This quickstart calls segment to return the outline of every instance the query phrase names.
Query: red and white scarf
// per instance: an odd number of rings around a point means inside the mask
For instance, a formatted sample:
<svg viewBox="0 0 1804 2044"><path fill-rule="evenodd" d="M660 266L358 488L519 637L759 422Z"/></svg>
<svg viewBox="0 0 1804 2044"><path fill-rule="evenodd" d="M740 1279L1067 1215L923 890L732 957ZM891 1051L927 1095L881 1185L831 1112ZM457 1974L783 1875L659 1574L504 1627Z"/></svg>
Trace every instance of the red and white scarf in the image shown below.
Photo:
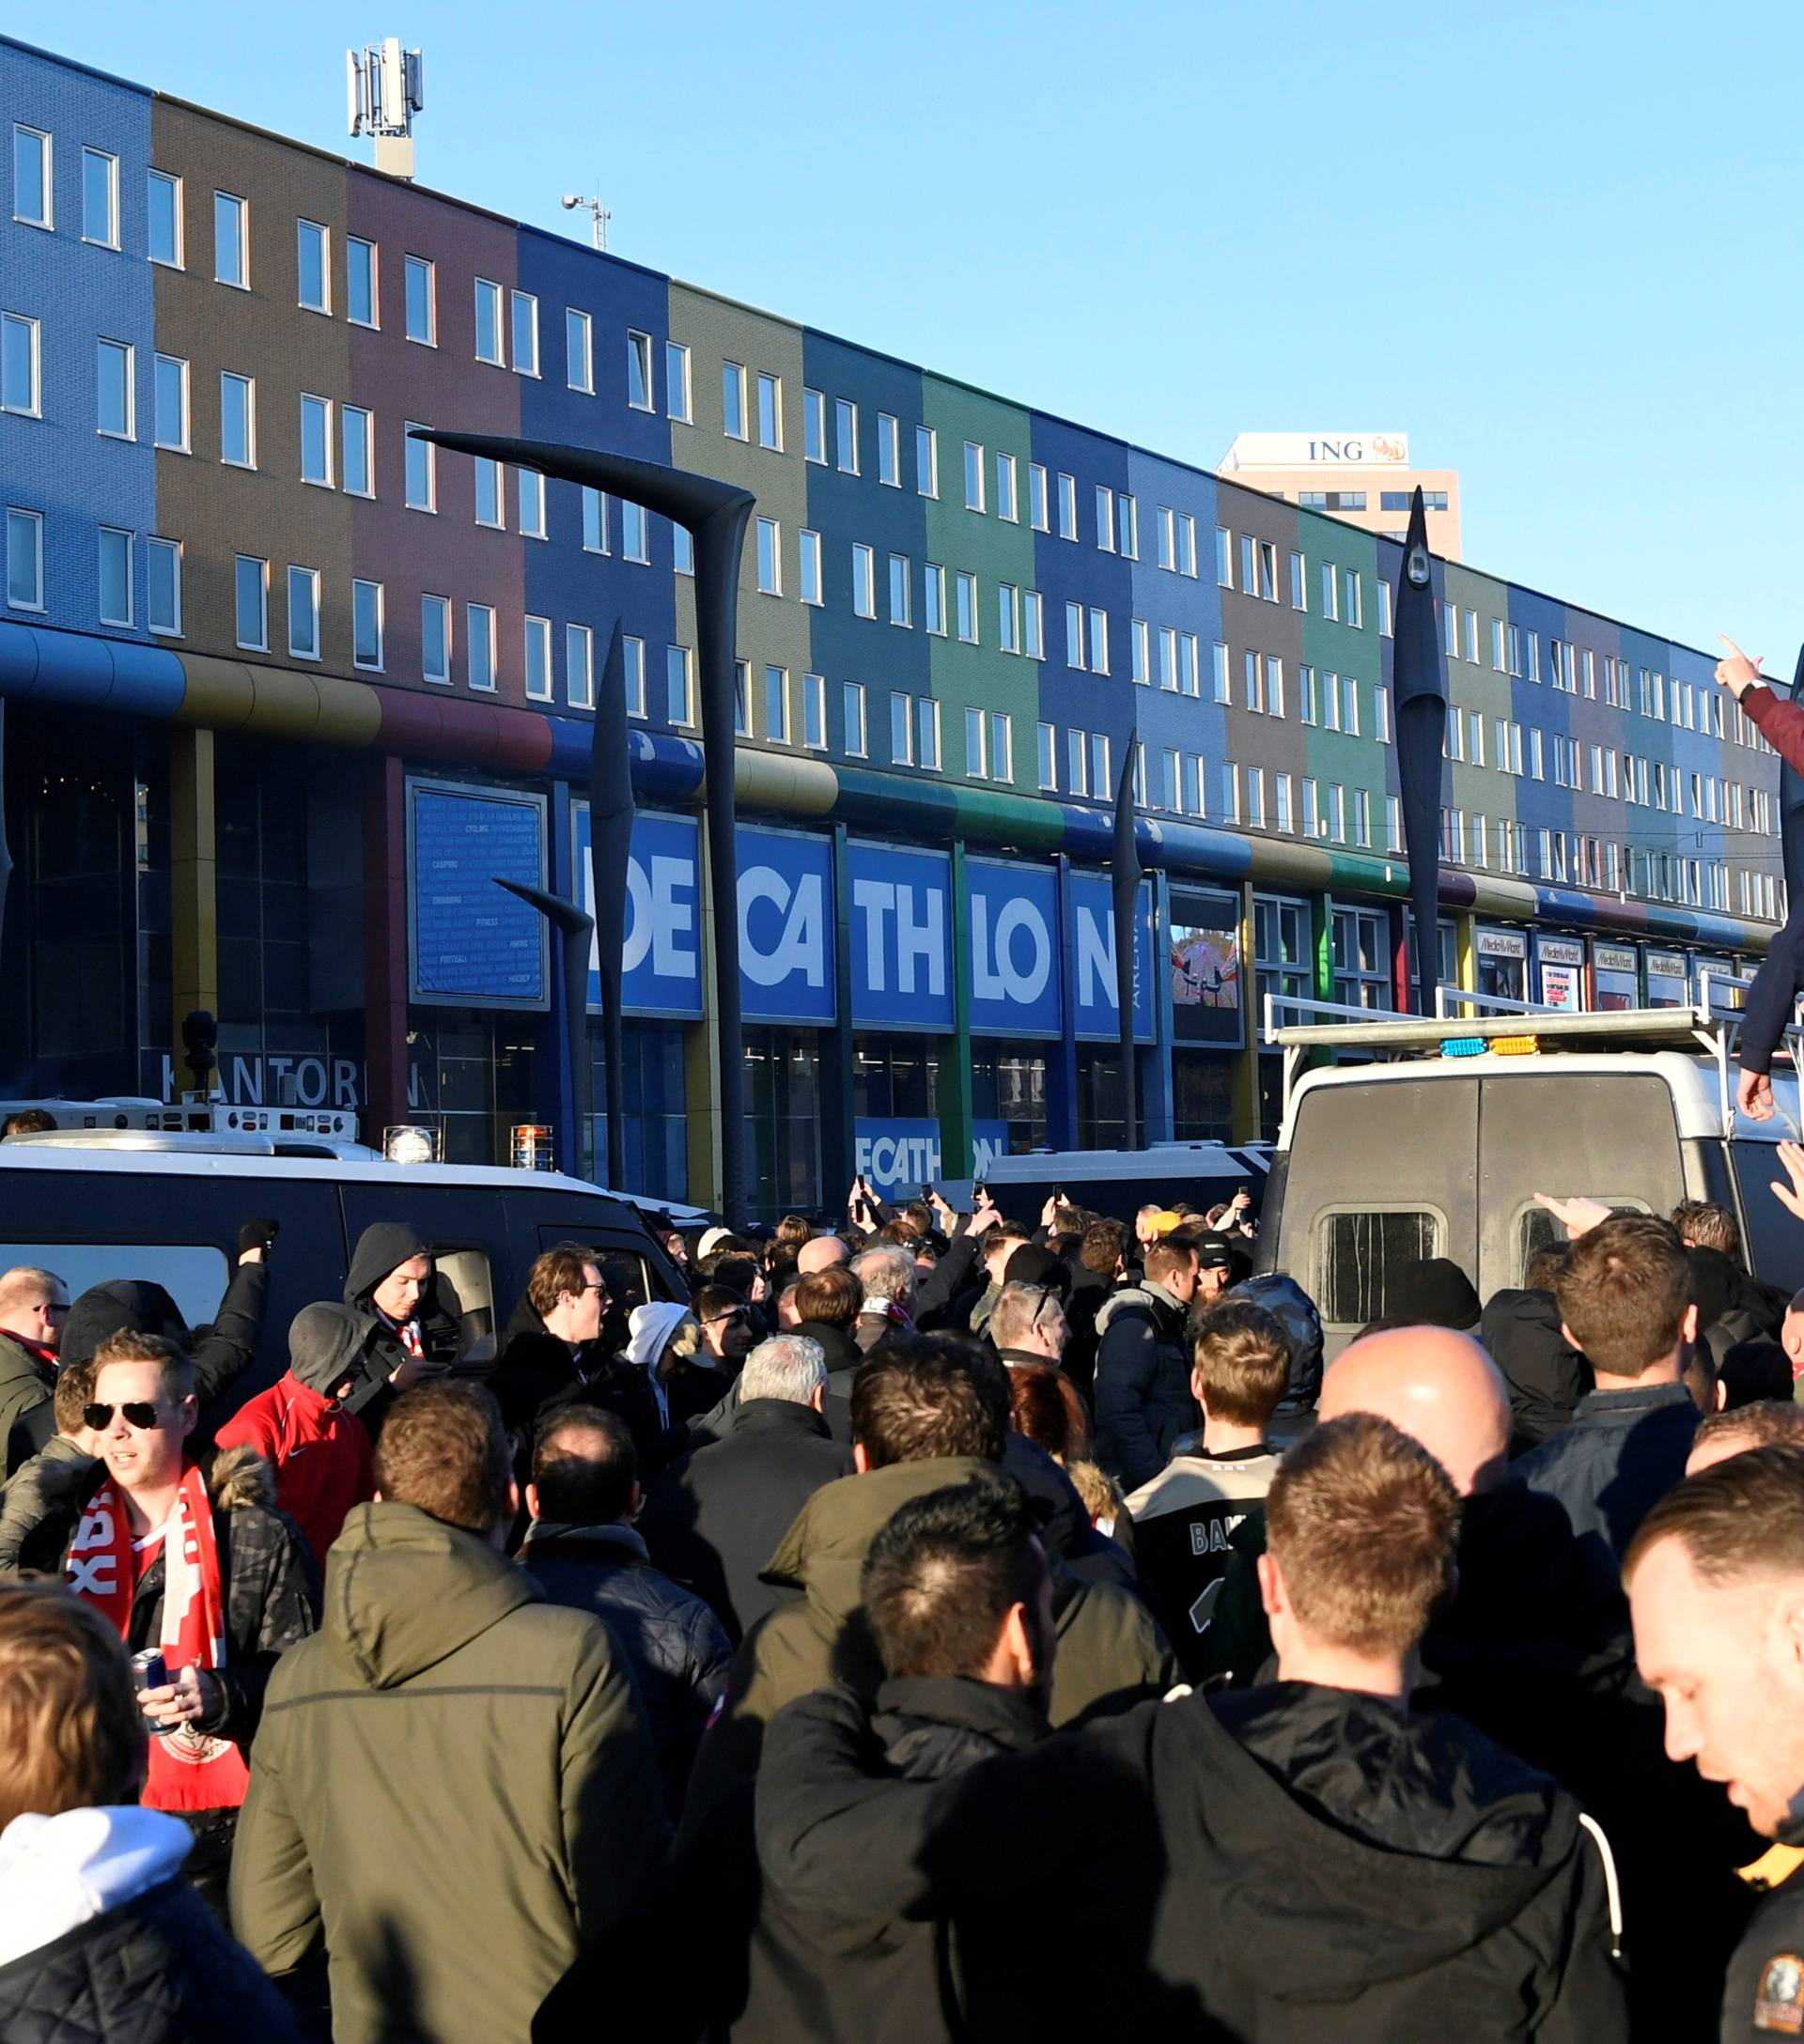
<svg viewBox="0 0 1804 2044"><path fill-rule="evenodd" d="M171 1681L188 1665L213 1670L226 1664L224 1597L211 1509L201 1468L188 1467L163 1533L164 1574L160 1644ZM151 1737L148 1777L141 1801L148 1807L167 1810L234 1808L243 1802L249 1772L236 1743L200 1732L191 1724L165 1737ZM68 1554L68 1581L74 1593L96 1605L123 1638L129 1639L136 1576L129 1515L110 1480L90 1500Z"/></svg>

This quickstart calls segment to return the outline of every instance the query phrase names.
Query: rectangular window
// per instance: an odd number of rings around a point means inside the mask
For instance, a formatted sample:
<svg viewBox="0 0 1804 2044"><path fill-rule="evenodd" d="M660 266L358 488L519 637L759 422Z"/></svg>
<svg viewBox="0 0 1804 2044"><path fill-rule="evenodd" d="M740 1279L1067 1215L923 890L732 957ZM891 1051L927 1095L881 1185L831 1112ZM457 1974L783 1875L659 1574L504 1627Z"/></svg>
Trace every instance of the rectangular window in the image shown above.
<svg viewBox="0 0 1804 2044"><path fill-rule="evenodd" d="M320 655L319 573L314 569L290 565L288 571L288 651L291 658L318 660Z"/></svg>
<svg viewBox="0 0 1804 2044"><path fill-rule="evenodd" d="M538 357L537 300L534 295L515 289L510 293L513 367L516 373L536 377L539 374Z"/></svg>
<svg viewBox="0 0 1804 2044"><path fill-rule="evenodd" d="M1241 820L1240 786L1238 770L1232 761L1223 761L1221 767L1221 784L1222 817L1225 822L1237 825Z"/></svg>
<svg viewBox="0 0 1804 2044"><path fill-rule="evenodd" d="M130 345L101 338L97 350L98 388L98 431L105 436L131 440L135 437L134 406L134 350Z"/></svg>
<svg viewBox="0 0 1804 2044"><path fill-rule="evenodd" d="M679 423L692 423L690 349L686 345L668 340L664 348L667 412L670 419Z"/></svg>
<svg viewBox="0 0 1804 2044"><path fill-rule="evenodd" d="M243 650L266 651L268 647L267 613L268 566L266 560L240 555L235 561L235 643Z"/></svg>
<svg viewBox="0 0 1804 2044"><path fill-rule="evenodd" d="M859 474L858 426L857 406L852 402L841 397L835 401L836 461L840 472Z"/></svg>
<svg viewBox="0 0 1804 2044"><path fill-rule="evenodd" d="M1252 596L1257 596L1255 558L1255 541L1253 536L1242 534L1240 541L1240 586L1242 593Z"/></svg>
<svg viewBox="0 0 1804 2044"><path fill-rule="evenodd" d="M495 529L505 527L503 464L490 458L478 457L474 460L474 516L476 524Z"/></svg>
<svg viewBox="0 0 1804 2044"><path fill-rule="evenodd" d="M1218 526L1215 530L1216 554L1216 572L1218 586L1224 589L1232 588L1232 534L1228 529Z"/></svg>
<svg viewBox="0 0 1804 2044"><path fill-rule="evenodd" d="M965 714L966 735L966 770L968 778L986 779L985 741L985 714L981 709L968 708Z"/></svg>
<svg viewBox="0 0 1804 2044"><path fill-rule="evenodd" d="M1094 673L1106 675L1110 671L1110 643L1108 614L1103 609L1092 607L1088 612L1090 670Z"/></svg>
<svg viewBox="0 0 1804 2044"><path fill-rule="evenodd" d="M347 318L351 323L373 329L380 325L380 306L378 282L378 252L372 241L349 236L346 242L347 282Z"/></svg>
<svg viewBox="0 0 1804 2044"><path fill-rule="evenodd" d="M409 254L404 262L405 308L405 333L408 340L428 346L436 346L436 312L435 268L432 261Z"/></svg>
<svg viewBox="0 0 1804 2044"><path fill-rule="evenodd" d="M1335 843L1343 844L1346 842L1345 788L1339 784L1331 784L1329 791L1329 834Z"/></svg>
<svg viewBox="0 0 1804 2044"><path fill-rule="evenodd" d="M590 627L568 623L566 627L566 699L568 706L592 709L594 703L593 640Z"/></svg>
<svg viewBox="0 0 1804 2044"><path fill-rule="evenodd" d="M1089 791L1087 737L1081 731L1074 729L1067 732L1067 792L1077 796L1086 796Z"/></svg>
<svg viewBox="0 0 1804 2044"><path fill-rule="evenodd" d="M801 743L806 750L825 751L827 744L825 691L824 676L804 672L801 677Z"/></svg>
<svg viewBox="0 0 1804 2044"><path fill-rule="evenodd" d="M723 364L723 416L724 436L743 441L748 438L746 370L743 365L728 361Z"/></svg>
<svg viewBox="0 0 1804 2044"><path fill-rule="evenodd" d="M1156 519L1156 564L1159 568L1171 571L1175 570L1175 516L1168 506L1159 506Z"/></svg>
<svg viewBox="0 0 1804 2044"><path fill-rule="evenodd" d="M825 465L827 461L825 397L819 391L803 388L804 458L808 461Z"/></svg>
<svg viewBox="0 0 1804 2044"><path fill-rule="evenodd" d="M1030 590L1023 593L1022 620L1022 649L1027 658L1036 660L1044 659L1043 601L1039 592Z"/></svg>
<svg viewBox="0 0 1804 2044"><path fill-rule="evenodd" d="M1058 534L1061 539L1075 542L1078 538L1077 490L1075 476L1060 472L1057 480L1058 503Z"/></svg>
<svg viewBox="0 0 1804 2044"><path fill-rule="evenodd" d="M1354 676L1342 675L1343 702L1342 730L1346 734L1356 737L1361 734L1358 682ZM1482 739L1475 740L1482 756ZM1474 715L1473 725L1477 730L1478 720ZM1477 763L1483 764L1481 755Z"/></svg>
<svg viewBox="0 0 1804 2044"><path fill-rule="evenodd" d="M1159 805L1170 811L1178 812L1182 808L1180 757L1176 750L1165 749L1160 751Z"/></svg>
<svg viewBox="0 0 1804 2044"><path fill-rule="evenodd" d="M937 429L926 426L917 426L915 433L915 454L917 476L917 493L924 497L937 499L939 495L937 458Z"/></svg>
<svg viewBox="0 0 1804 2044"><path fill-rule="evenodd" d="M1150 686L1152 678L1151 628L1144 620L1133 619L1130 624L1130 677L1137 685ZM1161 627L1159 631L1160 685L1175 689L1175 633L1174 627Z"/></svg>
<svg viewBox="0 0 1804 2044"><path fill-rule="evenodd" d="M48 134L22 125L13 126L13 218L20 223L49 229L53 227L52 142Z"/></svg>
<svg viewBox="0 0 1804 2044"><path fill-rule="evenodd" d="M341 410L342 487L349 493L367 497L374 496L372 418L368 410L346 404Z"/></svg>
<svg viewBox="0 0 1804 2044"><path fill-rule="evenodd" d="M758 433L760 446L770 451L783 451L781 387L780 379L762 371L757 377Z"/></svg>
<svg viewBox="0 0 1804 2044"><path fill-rule="evenodd" d="M503 365L503 287L498 284L479 277L474 280L475 357L479 361L495 365Z"/></svg>
<svg viewBox="0 0 1804 2044"><path fill-rule="evenodd" d="M523 536L544 539L547 535L545 503L545 480L542 472L522 467L516 470L518 531Z"/></svg>
<svg viewBox="0 0 1804 2044"><path fill-rule="evenodd" d="M1123 556L1130 560L1138 560L1138 536L1137 500L1129 494L1124 493L1117 497L1116 513L1118 550Z"/></svg>
<svg viewBox="0 0 1804 2044"><path fill-rule="evenodd" d="M1246 821L1251 828L1262 829L1266 827L1264 770L1257 767L1248 767L1247 772L1247 809Z"/></svg>
<svg viewBox="0 0 1804 2044"><path fill-rule="evenodd" d="M1095 490L1096 543L1098 550L1113 553L1116 548L1113 491L1105 486L1096 486Z"/></svg>
<svg viewBox="0 0 1804 2044"><path fill-rule="evenodd" d="M944 636L947 630L945 595L944 568L937 564L929 563L925 565L924 581L924 628L930 634Z"/></svg>
<svg viewBox="0 0 1804 2044"><path fill-rule="evenodd" d="M998 646L1003 653L1019 655L1019 588L1015 585L998 583Z"/></svg>
<svg viewBox="0 0 1804 2044"><path fill-rule="evenodd" d="M586 395L593 394L592 324L589 313L567 306L565 320L566 333L567 387Z"/></svg>
<svg viewBox="0 0 1804 2044"><path fill-rule="evenodd" d="M492 606L468 602L466 606L466 673L468 685L473 690L492 692L497 686L495 612Z"/></svg>
<svg viewBox="0 0 1804 2044"><path fill-rule="evenodd" d="M979 627L977 610L977 578L973 573L959 571L956 581L957 619L958 637L963 642L975 644L979 639Z"/></svg>
<svg viewBox="0 0 1804 2044"><path fill-rule="evenodd" d="M899 468L899 423L893 415L879 413L878 421L879 480L883 486L900 488L901 485Z"/></svg>
<svg viewBox="0 0 1804 2044"><path fill-rule="evenodd" d="M147 624L150 632L177 637L181 632L181 547L179 541L162 537L151 537L147 540Z"/></svg>
<svg viewBox="0 0 1804 2044"><path fill-rule="evenodd" d="M630 329L627 333L627 396L630 409L649 412L655 409L652 376L652 340L650 335ZM584 321L586 330L587 315L579 315ZM740 394L742 399L743 388L741 379ZM575 387L587 388L586 383Z"/></svg>
<svg viewBox="0 0 1804 2044"><path fill-rule="evenodd" d="M1216 643L1213 647L1213 698L1216 703L1225 705L1232 701L1229 661L1229 649L1224 643Z"/></svg>
<svg viewBox="0 0 1804 2044"><path fill-rule="evenodd" d="M1195 517L1190 514L1181 514L1177 522L1177 564L1179 573L1190 579L1196 579L1198 573Z"/></svg>
<svg viewBox="0 0 1804 2044"><path fill-rule="evenodd" d="M214 192L215 281L237 288L249 289L248 202L227 193Z"/></svg>
<svg viewBox="0 0 1804 2044"><path fill-rule="evenodd" d="M913 702L909 695L893 692L890 697L891 726L890 744L892 763L896 764L913 764Z"/></svg>
<svg viewBox="0 0 1804 2044"><path fill-rule="evenodd" d="M117 156L87 147L83 151L83 240L116 251L119 245L119 163Z"/></svg>
<svg viewBox="0 0 1804 2044"><path fill-rule="evenodd" d="M1343 569L1343 621L1351 627L1362 629L1362 578L1357 570Z"/></svg>
<svg viewBox="0 0 1804 2044"><path fill-rule="evenodd" d="M1277 578L1277 550L1274 543L1262 540L1258 543L1257 563L1259 581L1258 594L1261 599L1275 604L1279 599Z"/></svg>
<svg viewBox="0 0 1804 2044"><path fill-rule="evenodd" d="M422 677L426 682L449 685L451 679L451 603L443 596L428 594L421 597L421 642Z"/></svg>
<svg viewBox="0 0 1804 2044"><path fill-rule="evenodd" d="M965 441L964 447L965 506L969 511L981 513L986 509L985 499L984 450L980 444Z"/></svg>
<svg viewBox="0 0 1804 2044"><path fill-rule="evenodd" d="M328 488L332 487L331 400L303 393L301 398L301 477L303 482Z"/></svg>
<svg viewBox="0 0 1804 2044"><path fill-rule="evenodd" d="M157 447L187 453L189 446L188 363L177 358L157 353L154 359L154 437Z"/></svg>
<svg viewBox="0 0 1804 2044"><path fill-rule="evenodd" d="M583 545L584 550L606 555L609 551L607 501L605 493L584 485L582 488Z"/></svg>
<svg viewBox="0 0 1804 2044"><path fill-rule="evenodd" d="M41 403L40 351L39 321L16 313L0 314L0 410L33 416L39 415Z"/></svg>
<svg viewBox="0 0 1804 2044"><path fill-rule="evenodd" d="M7 513L7 603L13 608L40 611L44 609L44 520L42 513L9 506Z"/></svg>
<svg viewBox="0 0 1804 2044"><path fill-rule="evenodd" d="M1378 582L1379 605L1379 632L1382 637L1393 637L1392 585L1380 576Z"/></svg>
<svg viewBox="0 0 1804 2044"><path fill-rule="evenodd" d="M869 545L854 543L852 549L852 573L854 612L858 617L875 619L875 550Z"/></svg>
<svg viewBox="0 0 1804 2044"><path fill-rule="evenodd" d="M1037 756L1038 786L1043 793L1056 791L1056 731L1051 724L1042 722L1037 725Z"/></svg>
<svg viewBox="0 0 1804 2044"><path fill-rule="evenodd" d="M842 713L844 728L843 745L848 756L861 758L867 755L867 741L865 713L865 690L862 684L848 681L842 684Z"/></svg>
<svg viewBox="0 0 1804 2044"><path fill-rule="evenodd" d="M380 672L383 664L383 592L381 584L371 581L352 580L353 664L359 668Z"/></svg>
<svg viewBox="0 0 1804 2044"><path fill-rule="evenodd" d="M1111 770L1111 741L1106 734L1091 734L1090 738L1090 776L1093 794L1099 798L1106 798L1113 793L1113 782Z"/></svg>
<svg viewBox="0 0 1804 2044"><path fill-rule="evenodd" d="M1355 844L1363 848L1371 848L1371 824L1370 794L1365 788L1359 788L1354 791Z"/></svg>
<svg viewBox="0 0 1804 2044"><path fill-rule="evenodd" d="M1304 726L1314 727L1318 720L1318 711L1315 669L1305 663L1299 667L1299 720Z"/></svg>
<svg viewBox="0 0 1804 2044"><path fill-rule="evenodd" d="M148 174L147 186L148 255L150 261L167 267L183 267L181 178L152 168Z"/></svg>
<svg viewBox="0 0 1804 2044"><path fill-rule="evenodd" d="M788 740L788 672L781 666L767 665L764 670L763 704L766 739L772 743L786 744Z"/></svg>
<svg viewBox="0 0 1804 2044"><path fill-rule="evenodd" d="M823 601L821 535L817 533L805 530L800 534L800 600L806 604L819 606Z"/></svg>
<svg viewBox="0 0 1804 2044"><path fill-rule="evenodd" d="M760 593L775 596L782 595L779 520L761 517L756 519L757 586Z"/></svg>
<svg viewBox="0 0 1804 2044"><path fill-rule="evenodd" d="M1082 670L1086 665L1084 654L1084 611L1081 603L1067 602L1065 607L1065 664L1072 669Z"/></svg>
<svg viewBox="0 0 1804 2044"><path fill-rule="evenodd" d="M1011 454L999 451L995 456L996 514L999 519L1011 522L1019 522L1019 514L1016 457Z"/></svg>
<svg viewBox="0 0 1804 2044"><path fill-rule="evenodd" d="M1047 472L1043 464L1030 462L1029 471L1030 521L1034 530L1044 533L1050 530Z"/></svg>
<svg viewBox="0 0 1804 2044"><path fill-rule="evenodd" d="M649 521L645 508L633 501L621 499L622 555L627 562L636 565L649 565L648 538Z"/></svg>
<svg viewBox="0 0 1804 2044"><path fill-rule="evenodd" d="M1200 642L1197 634L1185 632L1179 635L1178 643L1179 659L1179 686L1182 693L1192 698L1200 698Z"/></svg>
<svg viewBox="0 0 1804 2044"><path fill-rule="evenodd" d="M647 714L647 685L645 646L643 639L633 636L623 636L623 689L628 713L631 717L645 718Z"/></svg>
<svg viewBox="0 0 1804 2044"><path fill-rule="evenodd" d="M892 553L889 557L889 620L892 625L907 627L911 626L911 564L906 556Z"/></svg>
<svg viewBox="0 0 1804 2044"><path fill-rule="evenodd" d="M1295 611L1307 612L1306 557L1299 551L1292 551L1289 556L1290 605Z"/></svg>
<svg viewBox="0 0 1804 2044"><path fill-rule="evenodd" d="M1323 562L1321 567L1322 616L1330 621L1338 620L1340 615L1339 603L1339 589L1333 564Z"/></svg>
<svg viewBox="0 0 1804 2044"><path fill-rule="evenodd" d="M1289 774L1276 773L1273 782L1273 824L1276 830L1282 833L1292 833L1294 829L1294 818L1292 807L1292 782Z"/></svg>
<svg viewBox="0 0 1804 2044"><path fill-rule="evenodd" d="M940 704L935 700L922 698L914 700L916 736L915 764L926 770L938 771L941 766L941 738Z"/></svg>
<svg viewBox="0 0 1804 2044"><path fill-rule="evenodd" d="M324 314L330 314L330 276L329 230L324 225L300 218L297 223L297 301L300 307Z"/></svg>
<svg viewBox="0 0 1804 2044"><path fill-rule="evenodd" d="M551 621L541 616L527 615L523 621L523 689L527 700L547 701L552 699L553 687L552 671Z"/></svg>
<svg viewBox="0 0 1804 2044"><path fill-rule="evenodd" d="M1391 715L1391 690L1379 685L1374 689L1375 710L1375 736L1381 744L1391 744L1392 740Z"/></svg>
<svg viewBox="0 0 1804 2044"><path fill-rule="evenodd" d="M433 443L414 437L410 425L404 439L405 457L405 500L407 507L430 513L436 509L436 449Z"/></svg>
<svg viewBox="0 0 1804 2044"><path fill-rule="evenodd" d="M991 711L988 718L988 763L990 780L1006 782L1013 781L1012 742L1012 720L1007 713Z"/></svg>

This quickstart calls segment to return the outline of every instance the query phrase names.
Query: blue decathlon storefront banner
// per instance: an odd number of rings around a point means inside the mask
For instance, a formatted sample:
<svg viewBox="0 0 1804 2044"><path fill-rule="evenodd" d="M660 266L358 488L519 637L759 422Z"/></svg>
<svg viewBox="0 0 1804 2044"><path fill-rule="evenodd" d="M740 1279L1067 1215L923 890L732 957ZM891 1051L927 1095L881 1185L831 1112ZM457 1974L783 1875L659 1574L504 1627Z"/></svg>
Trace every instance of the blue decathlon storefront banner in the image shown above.
<svg viewBox="0 0 1804 2044"><path fill-rule="evenodd" d="M537 889L546 885L546 806L544 797L411 779L407 785L411 999L423 1004L543 1009L548 999L548 929L540 912L496 884L503 877Z"/></svg>
<svg viewBox="0 0 1804 2044"><path fill-rule="evenodd" d="M695 1020L703 1014L700 946L699 830L694 818L643 812L634 817L630 856L622 982L623 1012L638 1016ZM579 898L591 916L594 912L594 892L589 864L590 838L588 804L572 804L573 836ZM590 1009L600 1008L599 955L592 940L588 997Z"/></svg>
<svg viewBox="0 0 1804 2044"><path fill-rule="evenodd" d="M971 1028L973 1035L1057 1038L1061 1034L1063 981L1057 878L1053 869L968 859L966 863L971 963Z"/></svg>
<svg viewBox="0 0 1804 2044"><path fill-rule="evenodd" d="M932 1118L860 1118L855 1130L855 1167L882 1200L892 1202L918 1196L925 1185L938 1183L943 1175L941 1124ZM981 1182L992 1157L1008 1154L1006 1124L1000 1121L978 1121L973 1123L974 1177Z"/></svg>
<svg viewBox="0 0 1804 2044"><path fill-rule="evenodd" d="M947 853L852 841L848 847L853 1022L949 1034L954 1027L950 859Z"/></svg>
<svg viewBox="0 0 1804 2044"><path fill-rule="evenodd" d="M1107 875L1077 873L1070 875L1073 912L1073 956L1070 962L1074 1035L1081 1040L1113 1040L1119 1035L1112 884ZM1151 1043L1155 1038L1151 884L1143 880L1135 920L1134 1033L1136 1043Z"/></svg>
<svg viewBox="0 0 1804 2044"><path fill-rule="evenodd" d="M740 825L737 832L742 1010L745 1021L832 1025L836 1015L832 940L831 844L824 838Z"/></svg>

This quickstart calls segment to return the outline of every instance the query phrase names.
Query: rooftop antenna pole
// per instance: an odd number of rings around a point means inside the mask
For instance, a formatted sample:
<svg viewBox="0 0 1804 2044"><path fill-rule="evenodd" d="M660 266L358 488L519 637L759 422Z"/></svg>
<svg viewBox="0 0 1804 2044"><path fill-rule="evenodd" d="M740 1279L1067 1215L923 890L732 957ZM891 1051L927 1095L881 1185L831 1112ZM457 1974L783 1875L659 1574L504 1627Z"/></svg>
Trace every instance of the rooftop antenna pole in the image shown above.
<svg viewBox="0 0 1804 2044"><path fill-rule="evenodd" d="M398 39L390 37L381 44L347 51L348 129L352 137L367 134L375 139L375 168L406 182L414 176L414 152L412 127L412 116L423 109L423 58L419 49L404 50Z"/></svg>
<svg viewBox="0 0 1804 2044"><path fill-rule="evenodd" d="M592 245L597 252L606 252L606 228L612 217L611 210L603 206L599 197L568 194L561 198L562 209L568 210L580 209L585 209L591 214L592 235Z"/></svg>

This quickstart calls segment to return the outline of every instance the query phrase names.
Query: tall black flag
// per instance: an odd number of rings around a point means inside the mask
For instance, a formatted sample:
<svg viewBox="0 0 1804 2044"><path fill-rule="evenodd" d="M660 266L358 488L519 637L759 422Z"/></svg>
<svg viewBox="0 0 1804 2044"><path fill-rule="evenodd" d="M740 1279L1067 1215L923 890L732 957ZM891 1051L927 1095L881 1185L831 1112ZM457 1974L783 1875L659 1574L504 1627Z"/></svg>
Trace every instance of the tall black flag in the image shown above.
<svg viewBox="0 0 1804 2044"><path fill-rule="evenodd" d="M745 1074L739 972L735 785L736 630L739 565L746 528L756 499L750 491L714 478L638 458L557 443L412 426L412 435L474 457L515 464L618 495L685 525L692 534L708 867L713 900L714 1013L719 1061L721 1192L723 1211L736 1223L745 1213Z"/></svg>
<svg viewBox="0 0 1804 2044"><path fill-rule="evenodd" d="M631 832L635 814L625 689L623 640L616 621L609 642L594 719L589 769L590 873L600 990L606 1096L606 1184L615 1191L626 1190L623 1059L622 971ZM572 1053L587 1061L586 1030Z"/></svg>
<svg viewBox="0 0 1804 2044"><path fill-rule="evenodd" d="M1125 1132L1123 1148L1139 1149L1134 1001L1134 979L1138 957L1137 926L1142 872L1136 841L1134 791L1135 742L1129 733L1115 797L1112 855L1112 911Z"/></svg>
<svg viewBox="0 0 1804 2044"><path fill-rule="evenodd" d="M1432 1014L1439 958L1438 921L1440 800L1448 702L1441 643L1438 634L1423 489L1414 490L1406 545L1393 602L1395 738L1405 855L1407 861L1419 977L1418 1013Z"/></svg>

